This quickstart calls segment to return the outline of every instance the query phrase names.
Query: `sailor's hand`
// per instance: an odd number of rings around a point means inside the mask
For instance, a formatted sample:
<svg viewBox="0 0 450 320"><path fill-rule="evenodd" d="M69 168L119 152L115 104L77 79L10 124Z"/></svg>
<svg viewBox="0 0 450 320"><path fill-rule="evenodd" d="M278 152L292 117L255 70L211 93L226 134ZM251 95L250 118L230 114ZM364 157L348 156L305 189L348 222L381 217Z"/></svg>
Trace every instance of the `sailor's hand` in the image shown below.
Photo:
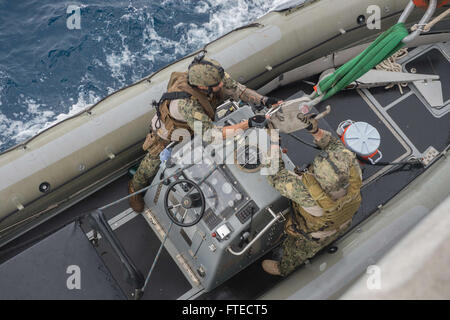
<svg viewBox="0 0 450 320"><path fill-rule="evenodd" d="M312 134L316 134L317 133L319 129L318 126L318 121L314 118L318 115L316 114L309 114L307 115L303 115L300 120L306 125L306 128L305 129Z"/></svg>
<svg viewBox="0 0 450 320"><path fill-rule="evenodd" d="M258 106L254 106L255 109L260 112L261 111L266 107L264 105L260 105Z"/></svg>
<svg viewBox="0 0 450 320"><path fill-rule="evenodd" d="M267 117L263 115L257 115L248 119L248 127L251 128L264 128L267 124Z"/></svg>
<svg viewBox="0 0 450 320"><path fill-rule="evenodd" d="M270 108L273 107L275 107L284 102L283 101L283 100L273 97L264 97L262 100L262 105L263 105Z"/></svg>

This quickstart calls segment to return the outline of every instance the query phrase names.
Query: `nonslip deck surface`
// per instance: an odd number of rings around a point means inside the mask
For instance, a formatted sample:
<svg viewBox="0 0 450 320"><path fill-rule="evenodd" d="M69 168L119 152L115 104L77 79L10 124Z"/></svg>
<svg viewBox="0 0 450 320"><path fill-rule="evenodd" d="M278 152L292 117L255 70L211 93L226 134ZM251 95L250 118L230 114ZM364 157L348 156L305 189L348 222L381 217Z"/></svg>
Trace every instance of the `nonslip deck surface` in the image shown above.
<svg viewBox="0 0 450 320"><path fill-rule="evenodd" d="M13 241L6 246L0 248L0 263L6 260L40 240L53 233L62 227L98 208L124 196L127 194L127 183L130 177L124 176L117 180L68 209L38 227L31 230L24 235ZM104 211L107 219L115 216L128 208L127 202L124 202Z"/></svg>
<svg viewBox="0 0 450 320"><path fill-rule="evenodd" d="M123 246L129 256L143 276L146 277L153 263L161 243L149 226L143 217L140 215L115 230L115 234ZM176 299L192 288L175 263L163 247L162 253L156 264L142 299L160 300L163 299ZM128 295L129 300L135 298L130 294L133 293L133 287L125 281L123 276L124 270L122 266L117 262L117 257L106 242L100 239L97 250L101 255L103 260L120 285Z"/></svg>
<svg viewBox="0 0 450 320"><path fill-rule="evenodd" d="M441 153L449 144L450 140L450 112L440 118L434 117L423 105L416 95L411 95L402 102L389 110L388 113L418 149L422 153L432 146Z"/></svg>
<svg viewBox="0 0 450 320"><path fill-rule="evenodd" d="M125 295L112 276L110 272L88 240L77 222L73 222L45 239L39 242L7 261L0 265L0 300L33 299L116 299L124 299Z"/></svg>

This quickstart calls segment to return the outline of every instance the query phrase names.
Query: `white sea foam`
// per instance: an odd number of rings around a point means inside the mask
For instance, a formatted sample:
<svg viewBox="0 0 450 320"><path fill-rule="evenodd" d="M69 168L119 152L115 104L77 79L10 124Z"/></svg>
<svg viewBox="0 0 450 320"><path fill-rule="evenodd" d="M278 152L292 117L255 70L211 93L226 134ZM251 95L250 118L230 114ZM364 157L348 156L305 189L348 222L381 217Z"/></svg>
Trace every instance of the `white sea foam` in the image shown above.
<svg viewBox="0 0 450 320"><path fill-rule="evenodd" d="M196 13L204 14L209 12L209 18L208 22L201 24L179 22L172 28L176 31L186 27L186 33L178 40L169 39L160 35L156 32L151 14L146 8L137 8L129 5L127 13L121 16L121 20L129 21L133 20L145 23L145 28L141 37L142 47L141 52L131 52L126 42L126 37L119 32L121 39L121 49L111 53L106 53L106 61L113 77L123 86L126 81L123 68L134 66L138 60L145 59L153 63L164 64L171 62L177 57L183 56L197 49L207 43L236 28L249 23L285 2L287 0L226 0L183 0L183 6L188 7L193 7ZM179 0L164 0L160 6L167 6L173 4L179 6ZM133 76L136 80L142 77L142 73L138 76Z"/></svg>
<svg viewBox="0 0 450 320"><path fill-rule="evenodd" d="M191 24L185 39L188 42L200 45L207 43L236 28L245 25L258 18L277 7L281 4L287 2L283 0L268 1L264 0L255 0L251 1L243 0L229 0L227 1L217 0L198 1L197 12L206 8L205 12L209 10L211 12L209 21L200 25Z"/></svg>
<svg viewBox="0 0 450 320"><path fill-rule="evenodd" d="M209 10L210 10L210 4L204 1L198 1L196 8L195 6L195 11L198 13L205 13Z"/></svg>
<svg viewBox="0 0 450 320"><path fill-rule="evenodd" d="M25 98L23 104L27 106L27 113L26 115L22 112L12 114L17 118L26 118L31 117L31 120L10 119L5 115L0 113L0 129L2 140L7 137L18 143L35 135L45 127L49 119L54 116L54 111L45 110L45 105L41 105L31 98Z"/></svg>
<svg viewBox="0 0 450 320"><path fill-rule="evenodd" d="M5 89L5 85L3 84L4 80L6 77L6 72L5 72L1 70L0 71L0 106L2 106L2 98L3 90Z"/></svg>
<svg viewBox="0 0 450 320"><path fill-rule="evenodd" d="M76 114L81 112L87 108L98 102L101 98L101 97L96 96L94 92L90 91L87 94L79 93L78 99L76 103L71 105L71 106L68 113L60 114L56 117L56 119L49 124L46 128L52 126L56 123L66 119Z"/></svg>
<svg viewBox="0 0 450 320"><path fill-rule="evenodd" d="M54 112L47 109L45 104L40 104L31 98L25 98L23 102L27 107L27 115L31 115L31 120L25 122L21 120L10 119L2 113L0 113L0 147L4 144L7 138L12 139L16 144L21 142L66 119L84 110L101 99L92 92L89 92L87 95L79 94L77 102L71 105L67 113L62 113L56 116ZM24 116L23 112L14 114L15 117Z"/></svg>
<svg viewBox="0 0 450 320"><path fill-rule="evenodd" d="M186 27L187 31L178 42L161 36L155 30L151 19L147 25L143 35L143 41L150 40L151 44L141 53L143 58L146 58L153 62L157 59L164 62L168 62L174 59L173 54L177 56L183 56L236 28L245 25L267 13L286 1L282 0L269 1L267 0L229 0L225 1L221 0L183 0L185 7L194 6L197 13L205 13L210 12L208 22L202 24L188 23L180 22L173 27L176 32ZM162 4L167 5L177 0L166 0Z"/></svg>
<svg viewBox="0 0 450 320"><path fill-rule="evenodd" d="M136 55L131 52L128 46L125 41L126 37L119 32L119 35L121 39L122 45L122 50L116 54L116 52L106 55L106 61L112 73L112 75L115 79L119 80L122 85L124 84L126 80L122 70L123 66L131 66L135 63Z"/></svg>

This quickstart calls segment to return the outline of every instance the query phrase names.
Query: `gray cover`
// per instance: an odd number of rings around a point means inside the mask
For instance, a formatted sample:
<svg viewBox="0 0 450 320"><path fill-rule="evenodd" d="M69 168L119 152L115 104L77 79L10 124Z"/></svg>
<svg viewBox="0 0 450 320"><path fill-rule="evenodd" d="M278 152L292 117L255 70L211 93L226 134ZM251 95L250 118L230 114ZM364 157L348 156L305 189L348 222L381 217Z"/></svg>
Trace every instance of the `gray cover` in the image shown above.
<svg viewBox="0 0 450 320"><path fill-rule="evenodd" d="M0 299L95 299L126 299L114 279L77 223L73 222L65 227L4 263L0 267ZM72 265L77 265L80 269L81 289L75 289L69 290L67 286L68 279L74 275L73 271L67 274L67 268Z"/></svg>

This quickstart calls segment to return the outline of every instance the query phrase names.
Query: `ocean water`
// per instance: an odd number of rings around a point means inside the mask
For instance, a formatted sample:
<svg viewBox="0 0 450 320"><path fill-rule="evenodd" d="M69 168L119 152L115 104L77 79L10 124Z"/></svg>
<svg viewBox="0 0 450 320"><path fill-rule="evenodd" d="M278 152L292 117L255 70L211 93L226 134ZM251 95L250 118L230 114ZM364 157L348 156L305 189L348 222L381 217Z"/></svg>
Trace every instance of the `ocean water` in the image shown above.
<svg viewBox="0 0 450 320"><path fill-rule="evenodd" d="M5 150L33 136L41 131L95 103L109 94L140 79L201 47L205 44L236 28L247 24L285 2L285 0L132 0L125 1L117 0L65 1L57 0L0 0L0 152ZM79 19L66 11L70 5L77 5L80 9Z"/></svg>

